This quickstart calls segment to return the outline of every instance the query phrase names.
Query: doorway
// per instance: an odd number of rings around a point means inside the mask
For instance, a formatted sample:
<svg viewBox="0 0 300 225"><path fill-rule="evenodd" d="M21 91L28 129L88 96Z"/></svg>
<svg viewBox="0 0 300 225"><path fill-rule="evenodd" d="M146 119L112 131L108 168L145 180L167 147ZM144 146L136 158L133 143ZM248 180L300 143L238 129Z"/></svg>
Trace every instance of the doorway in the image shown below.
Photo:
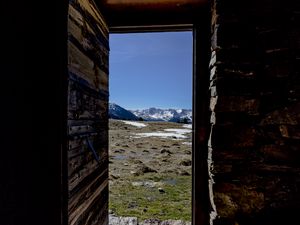
<svg viewBox="0 0 300 225"><path fill-rule="evenodd" d="M69 7L68 30L68 74L67 79L66 126L67 131L66 144L66 151L64 151L64 182L63 189L65 193L66 219L70 225L83 223L90 224L108 224L108 174L109 159L108 154L108 108L109 92L108 87L110 66L108 61L110 43L109 35L115 32L129 32L136 31L140 32L155 31L178 31L184 28L193 30L193 62L192 67L193 73L192 78L193 82L192 101L193 109L192 140L192 224L208 224L210 208L208 185L208 169L207 160L208 148L207 143L210 131L209 116L209 74L210 46L210 28L209 17L207 13L199 14L203 20L193 19L197 24L187 24L171 26L134 26L117 26L113 27L105 21L93 1L71 1ZM210 12L203 8L204 12Z"/></svg>
<svg viewBox="0 0 300 225"><path fill-rule="evenodd" d="M157 219L162 221L170 219L190 222L192 217L192 103L193 35L191 31L182 32L163 32L120 34L110 34L110 92L109 167L109 207L111 216L135 217L140 221Z"/></svg>

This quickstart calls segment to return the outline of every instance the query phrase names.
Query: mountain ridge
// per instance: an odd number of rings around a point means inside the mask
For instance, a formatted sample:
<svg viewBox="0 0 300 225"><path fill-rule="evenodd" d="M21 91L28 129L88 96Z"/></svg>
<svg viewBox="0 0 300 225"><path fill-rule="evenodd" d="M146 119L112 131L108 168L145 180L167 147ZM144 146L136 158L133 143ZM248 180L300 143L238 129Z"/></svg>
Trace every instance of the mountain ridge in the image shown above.
<svg viewBox="0 0 300 225"><path fill-rule="evenodd" d="M192 110L190 109L171 109L173 108L163 109L155 107L151 107L147 109L127 110L124 108L120 106L115 103L109 103L109 112L110 118L116 119L135 120L155 121L159 121L178 122L191 123L192 121Z"/></svg>

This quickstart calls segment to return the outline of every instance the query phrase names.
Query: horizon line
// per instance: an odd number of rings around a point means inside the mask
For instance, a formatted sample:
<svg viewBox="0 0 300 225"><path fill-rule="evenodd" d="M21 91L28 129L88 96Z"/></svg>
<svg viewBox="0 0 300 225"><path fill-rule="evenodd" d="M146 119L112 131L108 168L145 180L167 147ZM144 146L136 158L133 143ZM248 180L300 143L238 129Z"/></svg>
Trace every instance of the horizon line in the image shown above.
<svg viewBox="0 0 300 225"><path fill-rule="evenodd" d="M128 110L143 110L151 108L153 108L165 110L169 109L180 110L184 109L187 110L192 110L192 107L188 108L184 107L163 107L153 106L145 107L141 108L137 107L136 108L123 106L117 103L113 102L108 102L111 104L115 104L119 106Z"/></svg>

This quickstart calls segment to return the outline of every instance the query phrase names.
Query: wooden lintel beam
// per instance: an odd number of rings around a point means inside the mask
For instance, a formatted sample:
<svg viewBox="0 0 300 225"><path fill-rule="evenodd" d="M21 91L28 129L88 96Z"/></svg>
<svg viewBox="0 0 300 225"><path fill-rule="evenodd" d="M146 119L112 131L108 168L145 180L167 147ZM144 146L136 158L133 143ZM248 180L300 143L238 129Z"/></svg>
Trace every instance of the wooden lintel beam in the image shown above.
<svg viewBox="0 0 300 225"><path fill-rule="evenodd" d="M142 0L144 1L136 0L96 0L96 2L101 9L106 19L109 26L112 30L117 29L117 30L123 27L139 27L172 26L188 27L190 25L194 24L195 20L201 16L201 9L208 4L209 0Z"/></svg>

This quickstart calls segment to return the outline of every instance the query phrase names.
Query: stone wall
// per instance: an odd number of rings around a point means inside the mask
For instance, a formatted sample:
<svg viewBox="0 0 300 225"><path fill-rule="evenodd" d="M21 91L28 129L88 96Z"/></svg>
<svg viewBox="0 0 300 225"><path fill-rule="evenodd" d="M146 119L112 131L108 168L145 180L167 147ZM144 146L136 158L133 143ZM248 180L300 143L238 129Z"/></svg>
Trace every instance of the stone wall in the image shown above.
<svg viewBox="0 0 300 225"><path fill-rule="evenodd" d="M286 224L297 224L297 213L300 208L300 79L300 2L289 0L244 0L213 0L212 5L212 54L210 67L211 71L211 101L210 108L212 112L211 120L212 130L209 147L212 152L214 183L213 187L214 199L218 215L213 224Z"/></svg>

